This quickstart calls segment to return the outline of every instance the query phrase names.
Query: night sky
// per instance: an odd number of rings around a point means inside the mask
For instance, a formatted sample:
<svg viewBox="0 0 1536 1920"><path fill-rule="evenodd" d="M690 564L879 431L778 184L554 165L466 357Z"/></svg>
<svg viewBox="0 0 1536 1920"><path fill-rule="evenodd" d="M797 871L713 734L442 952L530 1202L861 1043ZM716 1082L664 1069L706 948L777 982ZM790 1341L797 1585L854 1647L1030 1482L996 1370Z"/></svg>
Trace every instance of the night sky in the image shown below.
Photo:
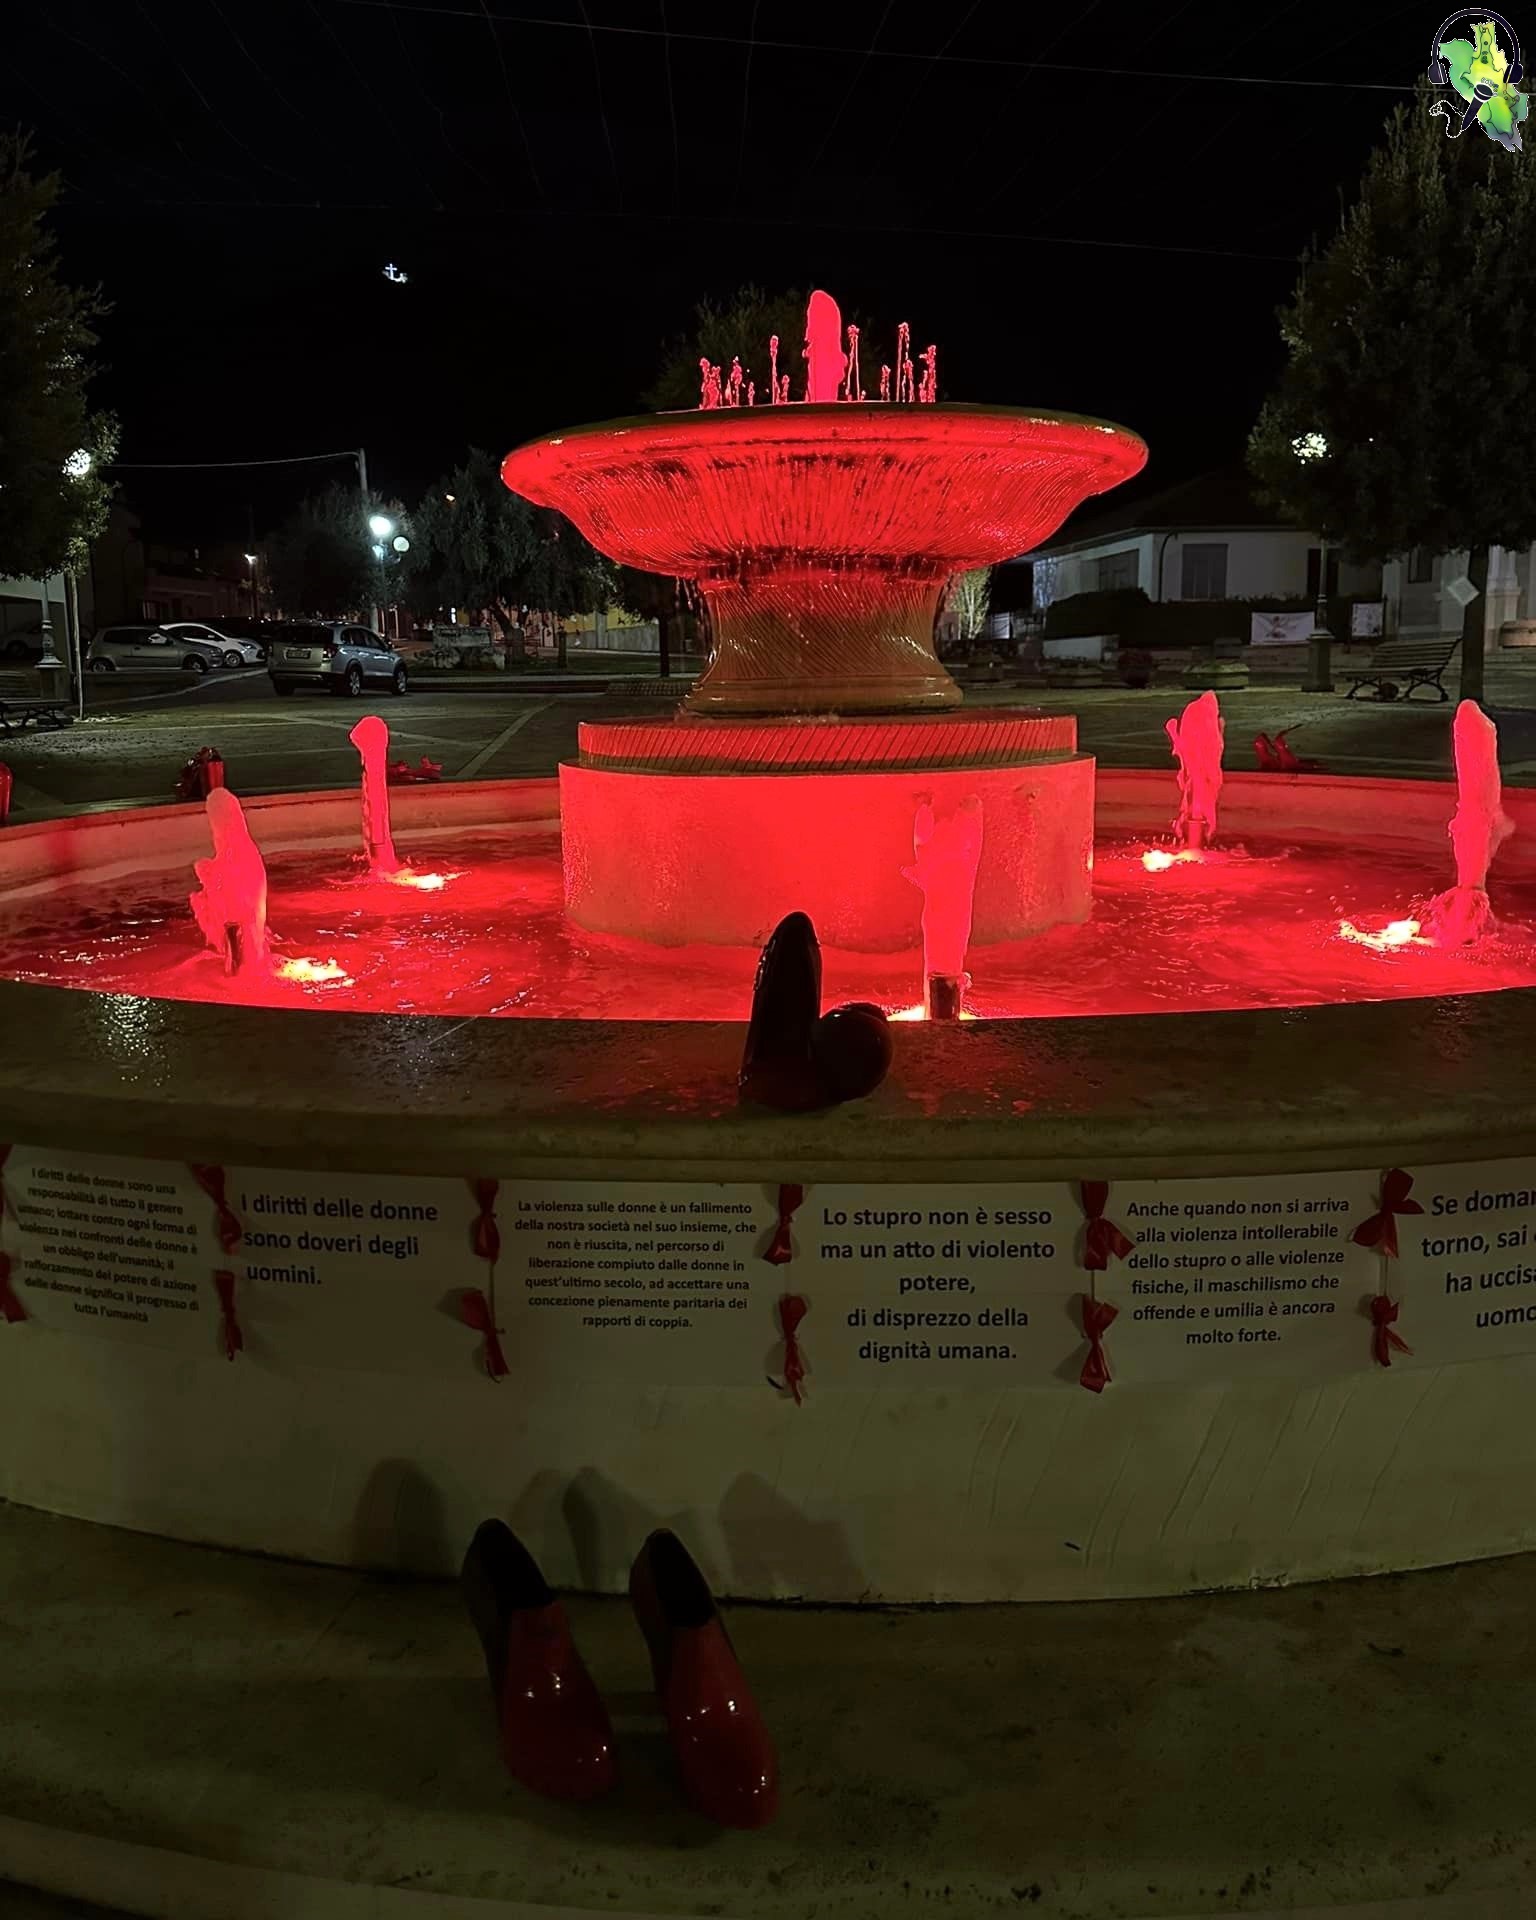
<svg viewBox="0 0 1536 1920"><path fill-rule="evenodd" d="M97 397L122 417L124 462L219 460L367 446L374 483L409 498L474 442L499 451L540 430L634 410L666 337L685 325L695 299L742 284L821 284L870 321L866 367L900 319L940 347L941 395L1096 412L1139 429L1154 449L1146 485L1164 485L1235 457L1279 356L1274 316L1309 237L1328 234L1386 115L1423 70L1437 17L1416 6L1098 4L1056 9L1014 0L521 0L52 0L7 15L0 122L33 128L41 157L68 181L58 230L71 278L100 281L116 307L104 326ZM125 473L132 502L209 539L264 525L342 465L184 482Z"/></svg>

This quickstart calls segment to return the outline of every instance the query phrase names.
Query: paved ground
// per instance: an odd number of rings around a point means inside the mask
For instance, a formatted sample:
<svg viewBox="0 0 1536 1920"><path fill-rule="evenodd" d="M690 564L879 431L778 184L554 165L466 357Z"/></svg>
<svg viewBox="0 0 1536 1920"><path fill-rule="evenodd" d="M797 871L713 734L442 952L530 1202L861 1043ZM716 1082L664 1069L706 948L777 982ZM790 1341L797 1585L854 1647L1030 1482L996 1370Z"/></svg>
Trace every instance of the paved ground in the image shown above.
<svg viewBox="0 0 1536 1920"><path fill-rule="evenodd" d="M427 754L456 779L547 775L575 751L577 726L584 717L633 710L658 711L657 702L603 695L603 678L542 676L533 686L421 687L407 698L345 703L321 694L278 700L259 669L169 687L123 683L89 689L96 708L84 723L57 734L23 734L0 741L0 755L15 775L13 817L19 821L107 806L168 801L180 766L200 745L214 744L226 758L231 785L244 794L352 784L357 761L346 734L363 711L377 711L390 723L393 747L412 762ZM1449 706L1420 699L1388 704L1301 693L1294 684L1273 684L1223 696L1230 769L1253 767L1253 734L1291 728L1296 749L1340 773L1439 778L1450 770ZM972 704L1034 704L1078 714L1081 745L1107 764L1161 766L1169 762L1163 723L1188 697L1176 684L1145 690L974 689ZM1489 705L1499 723L1505 775L1514 785L1536 781L1536 658L1490 663Z"/></svg>
<svg viewBox="0 0 1536 1920"><path fill-rule="evenodd" d="M779 1745L786 1792L779 1823L756 1835L714 1831L680 1804L633 1617L622 1600L571 1601L575 1635L614 1712L622 1779L612 1799L586 1809L534 1799L499 1769L480 1655L454 1587L238 1556L0 1506L0 1642L8 1649L0 1747L0 1872L33 1879L39 1844L62 1847L52 1885L134 1906L126 1880L88 1882L67 1869L116 1845L151 1850L173 1888L177 1854L390 1889L636 1914L709 1915L745 1920L892 1920L1021 1912L1074 1920L1312 1910L1325 1904L1444 1896L1458 1915L1516 1914L1499 1896L1529 1886L1536 1842L1528 1747L1536 1712L1528 1558L1314 1587L1088 1605L905 1610L732 1607L732 1637ZM152 1910L172 1920L229 1920L231 1904L170 1899ZM267 1900L263 1920L294 1910Z"/></svg>

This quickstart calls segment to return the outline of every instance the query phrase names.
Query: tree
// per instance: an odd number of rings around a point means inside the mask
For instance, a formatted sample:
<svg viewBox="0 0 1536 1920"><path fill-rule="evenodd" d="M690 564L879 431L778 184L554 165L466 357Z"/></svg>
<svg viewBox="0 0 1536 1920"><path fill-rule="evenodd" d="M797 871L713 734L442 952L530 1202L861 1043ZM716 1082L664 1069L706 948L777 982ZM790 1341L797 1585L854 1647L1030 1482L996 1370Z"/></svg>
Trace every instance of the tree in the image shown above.
<svg viewBox="0 0 1536 1920"><path fill-rule="evenodd" d="M56 243L46 224L60 194L57 174L35 178L29 171L30 148L24 137L0 135L0 576L45 576L84 564L89 543L104 527L111 494L103 470L116 450L116 424L88 407L89 353L98 340L93 325L107 310L97 291L72 288L60 279Z"/></svg>
<svg viewBox="0 0 1536 1920"><path fill-rule="evenodd" d="M563 622L569 616L594 611L606 605L615 592L616 578L613 564L596 550L570 521L551 509L532 508L533 550L524 577L526 602L549 613L556 622L559 667L567 665L567 640Z"/></svg>
<svg viewBox="0 0 1536 1920"><path fill-rule="evenodd" d="M990 605L991 567L982 567L959 574L952 579L946 591L945 608L956 617L961 641L970 642L980 636L986 626Z"/></svg>
<svg viewBox="0 0 1536 1920"><path fill-rule="evenodd" d="M687 583L679 579L621 565L617 570L615 598L618 604L638 619L655 622L658 630L658 671L661 678L670 676L673 640L686 645L688 611L696 596Z"/></svg>
<svg viewBox="0 0 1536 1920"><path fill-rule="evenodd" d="M335 617L371 606L379 596L380 574L368 527L369 516L382 511L399 520L400 510L339 483L304 504L274 533L268 544L266 569L273 597L285 614Z"/></svg>
<svg viewBox="0 0 1536 1920"><path fill-rule="evenodd" d="M520 608L529 598L527 588L536 545L533 507L505 486L492 455L472 448L464 461L434 483L414 515L410 575L412 600L425 607L463 606L487 612L505 640L518 623Z"/></svg>
<svg viewBox="0 0 1536 1920"><path fill-rule="evenodd" d="M759 403L769 401L770 338L779 336L778 372L791 375L793 393L799 399L803 382L802 352L809 292L792 290L770 295L752 284L741 288L724 308L707 298L696 305L692 330L674 337L666 346L656 380L641 398L644 406L656 410L676 410L697 407L700 397L700 359L706 358L728 375L733 357L737 357L756 383ZM871 387L868 366L863 369L866 387ZM874 370L873 390L878 390L878 366Z"/></svg>
<svg viewBox="0 0 1536 1920"><path fill-rule="evenodd" d="M1278 316L1288 361L1250 436L1249 463L1265 499L1304 526L1316 527L1364 560L1386 560L1420 545L1438 553L1467 551L1469 576L1481 595L1466 609L1461 656L1461 694L1482 698L1484 600L1490 543L1515 548L1536 539L1536 473L1509 436L1524 414L1532 386L1529 262L1536 250L1536 169L1483 140L1445 138L1422 87L1413 105L1396 109L1366 167L1359 195L1327 248L1308 256L1293 298Z"/></svg>

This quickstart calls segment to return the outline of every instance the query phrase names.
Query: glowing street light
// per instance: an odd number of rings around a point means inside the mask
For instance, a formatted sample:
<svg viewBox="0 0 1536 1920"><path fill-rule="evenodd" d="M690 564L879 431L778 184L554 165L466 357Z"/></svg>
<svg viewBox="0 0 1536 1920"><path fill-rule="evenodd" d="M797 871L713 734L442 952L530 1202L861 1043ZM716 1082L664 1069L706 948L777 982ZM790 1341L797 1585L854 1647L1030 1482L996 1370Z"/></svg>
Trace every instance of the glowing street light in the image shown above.
<svg viewBox="0 0 1536 1920"><path fill-rule="evenodd" d="M1292 450L1298 459L1305 462L1324 457L1328 452L1328 442L1323 434L1313 431L1296 436L1292 441Z"/></svg>
<svg viewBox="0 0 1536 1920"><path fill-rule="evenodd" d="M375 539L381 541L385 540L395 532L395 523L387 515L375 514L369 517L368 526Z"/></svg>
<svg viewBox="0 0 1536 1920"><path fill-rule="evenodd" d="M81 448L68 456L63 464L62 470L65 476L74 480L82 479L88 476L93 466L93 456L89 450Z"/></svg>
<svg viewBox="0 0 1536 1920"><path fill-rule="evenodd" d="M393 549L395 553L402 555L410 550L410 541L402 535L396 535L391 543Z"/></svg>

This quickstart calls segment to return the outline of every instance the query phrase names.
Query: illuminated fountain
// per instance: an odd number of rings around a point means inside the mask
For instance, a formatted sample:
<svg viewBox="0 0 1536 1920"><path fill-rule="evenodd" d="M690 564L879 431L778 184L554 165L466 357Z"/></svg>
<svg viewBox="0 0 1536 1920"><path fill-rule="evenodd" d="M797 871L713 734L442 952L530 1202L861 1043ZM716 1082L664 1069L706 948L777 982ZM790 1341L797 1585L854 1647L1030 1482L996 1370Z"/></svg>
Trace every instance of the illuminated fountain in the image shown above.
<svg viewBox="0 0 1536 1920"><path fill-rule="evenodd" d="M700 409L549 434L507 456L504 478L626 563L698 580L715 645L706 672L675 715L584 720L558 780L461 781L390 763L382 719L357 722L360 787L106 814L9 827L0 839L0 1142L324 1178L308 1228L328 1238L401 1189L443 1228L422 1271L367 1268L354 1296L313 1295L341 1352L286 1375L253 1328L238 1377L152 1340L88 1366L84 1339L0 1343L16 1437L0 1454L0 1496L158 1531L307 1558L377 1560L367 1515L405 1513L415 1472L442 1513L397 1560L437 1571L428 1536L463 1539L485 1512L528 1512L564 1585L620 1585L608 1542L634 1519L689 1517L744 1593L836 1600L1074 1597L1376 1570L1521 1546L1530 1377L1448 1366L1418 1417L1407 1368L1364 1387L1302 1378L1252 1395L1199 1382L1142 1393L1119 1355L1104 1393L1078 1394L1084 1314L1052 1322L1075 1395L933 1386L817 1388L817 1343L875 1284L861 1263L799 1275L822 1213L898 1201L916 1220L1022 1191L1068 1249L1095 1195L1101 1309L1115 1305L1124 1182L1251 1181L1487 1158L1490 1139L1536 1140L1522 1063L1536 1039L1536 794L1501 793L1491 726L1471 708L1456 716L1458 798L1440 783L1221 772L1222 716L1207 694L1168 725L1177 767L1095 768L1066 712L968 708L933 650L933 614L950 576L1033 548L1081 501L1135 474L1147 455L1136 435L1093 419L938 401L936 355L901 329L884 357L820 296L808 318L804 385L775 341L763 365L704 366ZM724 1183L770 1197L777 1319L754 1326L743 1380L703 1357L664 1386L626 1349L579 1378L525 1371L545 1332L526 1318L515 1395L442 1302L471 1252L487 1341L522 1301L526 1242L493 1226L498 1181L506 1229L527 1192L706 1206ZM1495 1452L1509 1469L1484 1500L1477 1473ZM568 1509L605 1549L583 1560ZM914 1252L909 1281L951 1255Z"/></svg>
<svg viewBox="0 0 1536 1920"><path fill-rule="evenodd" d="M805 401L735 405L707 367L701 410L619 421L546 436L507 455L502 478L531 501L564 511L601 551L629 565L696 581L714 642L708 667L675 717L584 723L577 758L560 771L567 913L580 927L668 944L758 945L788 912L807 911L828 946L891 953L918 943L919 897L901 878L918 806L944 813L974 798L988 819L974 887L974 937L980 944L1023 937L1088 916L1093 772L1070 717L1015 709L958 712L962 693L934 654L934 620L945 585L956 573L1029 551L1086 498L1126 480L1145 464L1146 446L1126 429L1070 415L937 403L934 358L917 386L905 325L897 333L894 400L861 400L855 329L845 352L836 304L818 292L807 315Z"/></svg>

